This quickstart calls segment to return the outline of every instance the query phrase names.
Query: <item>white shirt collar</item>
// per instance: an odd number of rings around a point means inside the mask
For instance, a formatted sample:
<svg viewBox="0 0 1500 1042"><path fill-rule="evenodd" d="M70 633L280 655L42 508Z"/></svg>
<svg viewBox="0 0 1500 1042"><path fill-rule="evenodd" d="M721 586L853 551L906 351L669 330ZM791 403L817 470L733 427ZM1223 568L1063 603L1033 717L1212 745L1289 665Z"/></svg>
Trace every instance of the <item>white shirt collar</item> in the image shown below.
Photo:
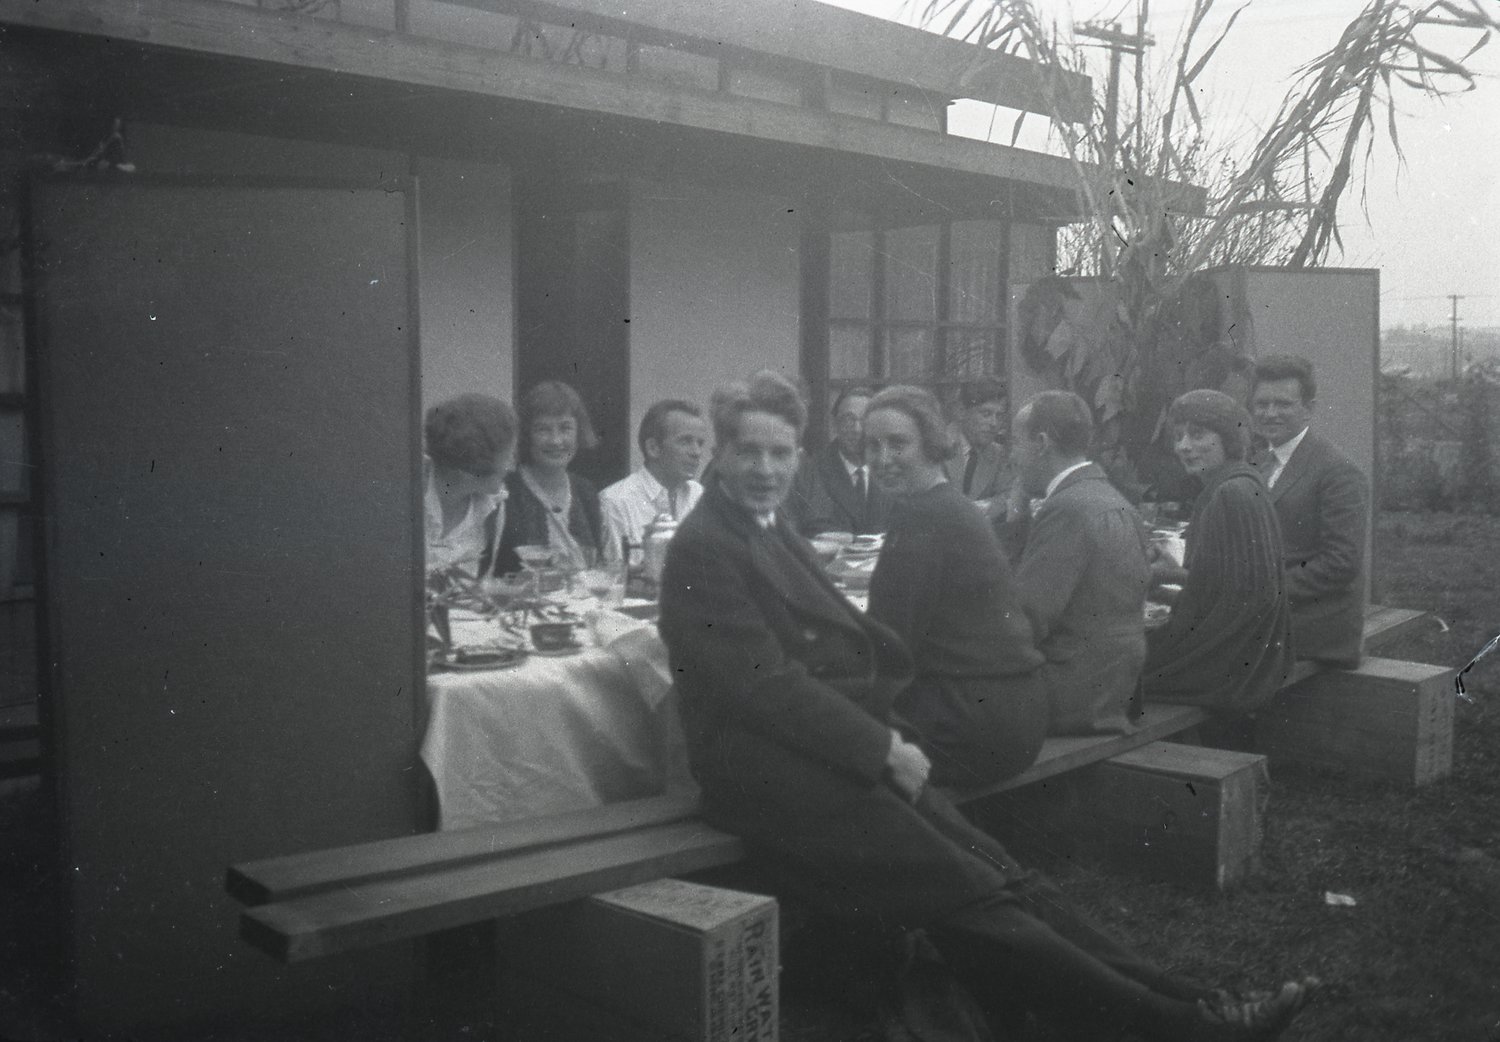
<svg viewBox="0 0 1500 1042"><path fill-rule="evenodd" d="M671 490L660 482L648 468L643 465L639 468L638 474L644 490L647 496L653 503L665 505L671 503ZM686 504L691 497L696 482L690 479L679 486L679 501Z"/></svg>
<svg viewBox="0 0 1500 1042"><path fill-rule="evenodd" d="M1298 434L1281 445L1271 449L1272 453L1283 468L1304 439L1310 428L1305 426Z"/></svg>
<svg viewBox="0 0 1500 1042"><path fill-rule="evenodd" d="M852 481L856 473L863 470L864 466L863 462L851 462L838 448L834 449Z"/></svg>
<svg viewBox="0 0 1500 1042"><path fill-rule="evenodd" d="M654 501L664 498L668 495L668 490L646 466L642 465L638 472L638 476L648 497Z"/></svg>
<svg viewBox="0 0 1500 1042"><path fill-rule="evenodd" d="M1043 499L1049 498L1069 475L1089 465L1091 461L1084 459L1062 470L1050 481L1044 494Z"/></svg>

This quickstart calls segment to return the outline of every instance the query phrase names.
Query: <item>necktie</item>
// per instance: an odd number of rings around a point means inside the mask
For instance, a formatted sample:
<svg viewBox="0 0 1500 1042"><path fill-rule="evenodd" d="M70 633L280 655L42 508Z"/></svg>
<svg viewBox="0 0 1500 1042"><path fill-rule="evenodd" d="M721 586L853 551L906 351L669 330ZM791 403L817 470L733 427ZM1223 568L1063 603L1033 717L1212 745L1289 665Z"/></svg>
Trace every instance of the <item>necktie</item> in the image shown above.
<svg viewBox="0 0 1500 1042"><path fill-rule="evenodd" d="M853 475L853 486L856 498L862 503L866 500L866 485L863 466L855 468Z"/></svg>
<svg viewBox="0 0 1500 1042"><path fill-rule="evenodd" d="M962 491L966 496L971 493L973 482L977 467L978 459L978 452L976 448L970 447L964 473Z"/></svg>

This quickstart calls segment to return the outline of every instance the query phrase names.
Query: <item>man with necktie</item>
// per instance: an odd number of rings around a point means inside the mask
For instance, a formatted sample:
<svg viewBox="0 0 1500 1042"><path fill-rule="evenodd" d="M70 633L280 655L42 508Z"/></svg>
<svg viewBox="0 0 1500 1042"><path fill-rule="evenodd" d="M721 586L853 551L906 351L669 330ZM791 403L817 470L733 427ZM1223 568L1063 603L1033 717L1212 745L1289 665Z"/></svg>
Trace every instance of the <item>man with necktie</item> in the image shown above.
<svg viewBox="0 0 1500 1042"><path fill-rule="evenodd" d="M856 535L882 533L885 529L890 497L871 481L864 458L862 422L865 410L873 393L868 387L854 386L842 390L835 399L833 407L834 439L820 451L803 459L786 508L801 533L809 536L828 531L850 532Z"/></svg>
<svg viewBox="0 0 1500 1042"><path fill-rule="evenodd" d="M1255 367L1249 407L1257 434L1267 444L1257 463L1266 481L1281 524L1285 554L1285 582L1292 610L1292 637L1297 656L1347 668L1357 667L1361 657L1364 608L1365 544L1371 494L1366 476L1329 441L1310 429L1317 395L1312 363L1298 356L1278 355L1260 358Z"/></svg>
<svg viewBox="0 0 1500 1042"><path fill-rule="evenodd" d="M1000 442L1009 422L1005 389L998 381L988 378L964 386L960 392L959 442L958 451L946 464L949 480L980 507L993 523L1004 519L1014 475L1006 450Z"/></svg>

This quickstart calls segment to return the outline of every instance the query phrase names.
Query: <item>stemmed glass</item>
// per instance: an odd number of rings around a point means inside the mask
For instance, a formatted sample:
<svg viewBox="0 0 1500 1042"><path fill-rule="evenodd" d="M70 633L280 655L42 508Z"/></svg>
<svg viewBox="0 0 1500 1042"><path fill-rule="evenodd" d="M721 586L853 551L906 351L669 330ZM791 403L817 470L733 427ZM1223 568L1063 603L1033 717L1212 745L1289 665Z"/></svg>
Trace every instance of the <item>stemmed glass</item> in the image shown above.
<svg viewBox="0 0 1500 1042"><path fill-rule="evenodd" d="M516 546L516 553L523 567L523 572L532 584L532 595L534 599L539 599L543 590L543 572L552 565L556 552L549 546L537 544Z"/></svg>
<svg viewBox="0 0 1500 1042"><path fill-rule="evenodd" d="M600 607L618 607L623 600L625 583L625 569L623 561L613 564L597 551L589 548L585 550L585 568L580 574L580 580L584 588Z"/></svg>

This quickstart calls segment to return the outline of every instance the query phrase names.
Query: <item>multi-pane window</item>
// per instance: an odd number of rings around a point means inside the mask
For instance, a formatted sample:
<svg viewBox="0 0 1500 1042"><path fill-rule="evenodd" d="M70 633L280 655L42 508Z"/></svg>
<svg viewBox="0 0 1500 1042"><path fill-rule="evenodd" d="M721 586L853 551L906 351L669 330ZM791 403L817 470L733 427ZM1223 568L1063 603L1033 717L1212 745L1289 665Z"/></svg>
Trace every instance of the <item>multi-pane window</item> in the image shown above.
<svg viewBox="0 0 1500 1042"><path fill-rule="evenodd" d="M830 244L829 377L836 385L859 381L902 382L947 386L1003 372L1006 264L1009 238L1005 223L996 221L960 221L947 223L833 232Z"/></svg>

